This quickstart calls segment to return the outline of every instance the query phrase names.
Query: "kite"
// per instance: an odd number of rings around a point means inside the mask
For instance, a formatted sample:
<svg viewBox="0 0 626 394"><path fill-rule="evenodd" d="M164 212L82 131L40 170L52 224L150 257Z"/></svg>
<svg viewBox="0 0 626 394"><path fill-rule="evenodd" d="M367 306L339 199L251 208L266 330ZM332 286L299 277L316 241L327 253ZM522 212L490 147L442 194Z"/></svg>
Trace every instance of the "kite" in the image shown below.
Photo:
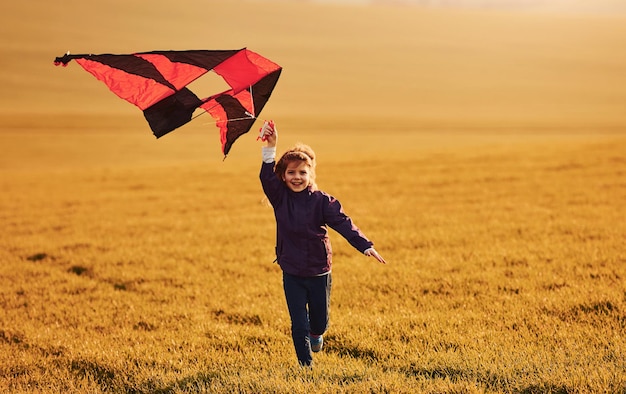
<svg viewBox="0 0 626 394"><path fill-rule="evenodd" d="M66 54L55 59L54 63L65 67L73 59L88 72L101 81L116 95L141 109L154 135L158 138L191 121L197 109L210 113L219 129L224 157L228 154L234 142L242 135L248 132L269 99L283 69L277 64L246 48L235 50L212 50L156 51L128 54ZM210 71L214 71L231 88L201 99L186 86Z"/></svg>

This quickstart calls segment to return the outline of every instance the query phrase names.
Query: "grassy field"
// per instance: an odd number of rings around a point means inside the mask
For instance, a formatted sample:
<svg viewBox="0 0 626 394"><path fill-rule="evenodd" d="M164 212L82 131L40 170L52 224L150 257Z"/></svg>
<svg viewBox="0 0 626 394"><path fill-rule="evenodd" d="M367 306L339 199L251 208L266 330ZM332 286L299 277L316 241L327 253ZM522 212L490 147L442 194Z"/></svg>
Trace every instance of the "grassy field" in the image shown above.
<svg viewBox="0 0 626 394"><path fill-rule="evenodd" d="M251 136L239 146L243 158L212 161L108 165L45 170L45 157L34 142L31 165L42 164L38 170L3 171L1 276L0 386L12 392L194 392L201 390L216 392L625 392L626 312L625 266L626 164L623 135L480 135L412 133L387 133L395 148L388 152L375 152L376 133L363 134L337 129L332 142L313 133L299 135L319 150L319 186L336 195L390 263L384 267L358 254L336 234L332 319L325 349L311 372L296 368L278 267L272 263L274 224L258 183L258 147ZM132 139L116 138L86 130L83 135L58 133L56 146L76 161L97 144L103 157L118 155ZM184 133L158 143L172 149L202 150L202 134ZM356 138L370 149L335 152L338 146L350 147ZM27 145L21 134L8 143Z"/></svg>
<svg viewBox="0 0 626 394"><path fill-rule="evenodd" d="M268 393L626 393L626 83L625 26L623 16L518 14L512 12L375 6L342 6L304 2L215 2L185 1L174 11L166 1L109 2L94 20L91 4L72 0L62 8L38 0L3 4L0 43L0 148L0 391L12 393L188 393L197 392ZM126 52L135 50L250 47L286 67L263 116L275 119L280 130L279 151L300 140L314 147L318 155L318 186L341 200L347 211L389 263L385 266L361 255L335 233L331 325L312 370L297 367L278 265L273 264L275 223L258 181L261 145L252 133L242 137L223 161L216 129L203 117L156 141L138 111L115 97L78 67L54 68L51 61L69 46L73 52Z"/></svg>

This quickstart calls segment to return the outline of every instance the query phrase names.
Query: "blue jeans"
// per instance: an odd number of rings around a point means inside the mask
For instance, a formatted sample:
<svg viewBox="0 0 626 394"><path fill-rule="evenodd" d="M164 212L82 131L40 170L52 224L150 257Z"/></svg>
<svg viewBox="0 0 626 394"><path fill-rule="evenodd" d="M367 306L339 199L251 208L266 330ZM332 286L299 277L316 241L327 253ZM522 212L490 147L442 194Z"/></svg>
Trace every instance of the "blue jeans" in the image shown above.
<svg viewBox="0 0 626 394"><path fill-rule="evenodd" d="M292 337L297 357L300 364L305 366L310 365L312 361L309 334L320 335L324 334L329 324L330 295L332 279L330 273L322 276L312 277L297 277L283 272L283 283L285 295L290 316Z"/></svg>

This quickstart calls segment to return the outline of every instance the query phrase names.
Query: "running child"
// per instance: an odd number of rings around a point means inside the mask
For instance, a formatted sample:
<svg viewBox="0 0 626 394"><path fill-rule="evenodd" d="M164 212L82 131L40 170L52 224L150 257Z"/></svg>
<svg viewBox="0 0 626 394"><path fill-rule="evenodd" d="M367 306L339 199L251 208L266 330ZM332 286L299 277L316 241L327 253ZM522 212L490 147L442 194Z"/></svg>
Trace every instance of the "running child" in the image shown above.
<svg viewBox="0 0 626 394"><path fill-rule="evenodd" d="M345 214L339 201L328 194L317 189L315 182L315 153L309 146L300 144L289 150L276 162L277 129L271 123L262 129L260 137L267 141L267 146L262 148L263 161L260 173L260 179L264 192L273 208L276 221L276 251L277 261L283 272L283 286L291 322L292 337L299 364L305 366L312 366L312 352L319 352L323 346L323 336L329 324L329 308L331 285L331 263L332 251L327 228L332 228L344 237L354 248L384 264L385 260L373 247L373 243L355 226L350 217Z"/></svg>

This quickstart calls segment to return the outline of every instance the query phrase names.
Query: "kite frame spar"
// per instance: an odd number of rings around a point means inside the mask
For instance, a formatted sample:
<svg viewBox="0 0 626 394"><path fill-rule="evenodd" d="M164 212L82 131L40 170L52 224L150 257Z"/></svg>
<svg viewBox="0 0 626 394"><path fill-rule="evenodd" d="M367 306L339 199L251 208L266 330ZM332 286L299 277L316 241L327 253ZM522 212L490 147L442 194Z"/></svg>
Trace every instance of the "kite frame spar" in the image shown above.
<svg viewBox="0 0 626 394"><path fill-rule="evenodd" d="M266 58L246 48L236 50L211 50L155 51L130 54L84 54L72 55L68 53L55 59L55 65L66 65L73 60L107 86L116 95L141 109L154 135L158 138L187 123L199 115L192 116L196 109L202 109L213 117L219 129L223 155L227 156L234 142L242 135L248 132L269 99L283 68ZM224 79L230 88L205 98L200 98L186 86L210 71L213 71Z"/></svg>

